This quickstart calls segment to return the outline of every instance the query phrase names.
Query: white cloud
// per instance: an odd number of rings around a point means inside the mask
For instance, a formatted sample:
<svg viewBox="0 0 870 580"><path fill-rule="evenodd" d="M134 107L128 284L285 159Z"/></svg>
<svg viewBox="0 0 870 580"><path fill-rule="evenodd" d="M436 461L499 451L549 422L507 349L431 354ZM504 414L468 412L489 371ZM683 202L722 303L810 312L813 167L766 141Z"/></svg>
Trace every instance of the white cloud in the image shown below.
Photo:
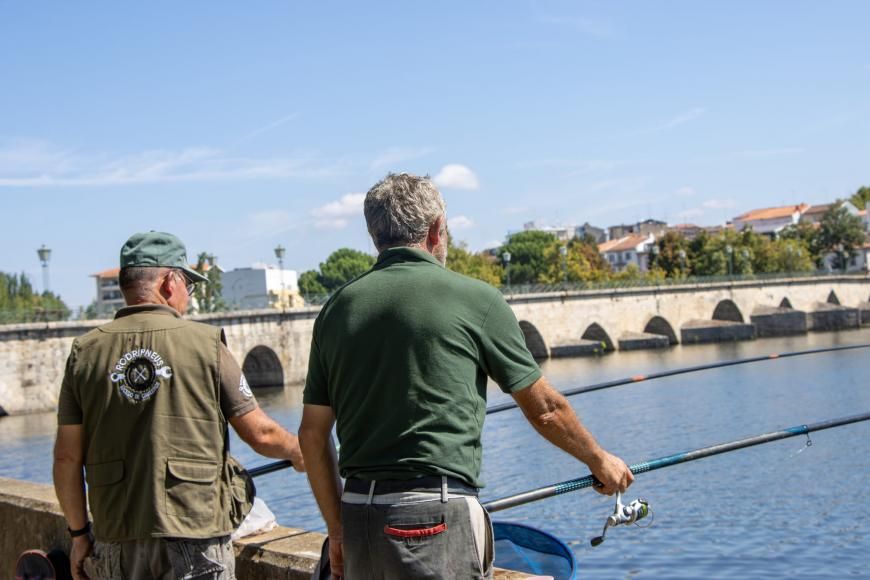
<svg viewBox="0 0 870 580"><path fill-rule="evenodd" d="M400 170L396 166L404 162L420 158L430 154L435 150L431 148L411 148L391 147L382 152L371 162L370 167L373 170L380 170L384 168L394 171Z"/></svg>
<svg viewBox="0 0 870 580"><path fill-rule="evenodd" d="M46 141L16 141L6 146L0 145L0 187L43 187L120 186L153 183L192 182L239 179L257 179L328 176L337 173L337 167L315 164L312 160L304 158L253 158L234 156L222 150L205 147L193 147L177 150L150 150L123 156L112 156L105 154L86 154L73 150L59 148Z"/></svg>
<svg viewBox="0 0 870 580"><path fill-rule="evenodd" d="M316 218L315 227L322 229L342 229L348 225L348 219L354 217L361 217L363 214L363 205L366 194L362 193L351 193L343 195L340 199L311 210L311 215Z"/></svg>
<svg viewBox="0 0 870 580"><path fill-rule="evenodd" d="M452 217L448 218L448 222L449 228L453 231L457 231L471 228L474 225L474 221L466 216L462 215Z"/></svg>
<svg viewBox="0 0 870 580"><path fill-rule="evenodd" d="M701 107L696 107L684 112L683 112L655 127L654 130L667 130L688 123L701 117L706 113L706 109Z"/></svg>
<svg viewBox="0 0 870 580"><path fill-rule="evenodd" d="M478 178L471 169L466 166L459 164L448 164L443 167L433 179L434 183L440 187L448 188L472 190L478 189L479 185Z"/></svg>

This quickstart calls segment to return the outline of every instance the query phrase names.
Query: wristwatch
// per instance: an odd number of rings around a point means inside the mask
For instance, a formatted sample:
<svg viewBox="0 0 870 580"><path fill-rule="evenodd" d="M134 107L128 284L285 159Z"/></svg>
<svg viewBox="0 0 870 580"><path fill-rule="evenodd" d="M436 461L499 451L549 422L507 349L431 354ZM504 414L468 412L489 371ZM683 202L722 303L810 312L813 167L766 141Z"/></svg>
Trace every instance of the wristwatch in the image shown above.
<svg viewBox="0 0 870 580"><path fill-rule="evenodd" d="M89 520L82 529L74 530L68 528L68 530L70 537L75 538L90 533L91 529L91 523Z"/></svg>

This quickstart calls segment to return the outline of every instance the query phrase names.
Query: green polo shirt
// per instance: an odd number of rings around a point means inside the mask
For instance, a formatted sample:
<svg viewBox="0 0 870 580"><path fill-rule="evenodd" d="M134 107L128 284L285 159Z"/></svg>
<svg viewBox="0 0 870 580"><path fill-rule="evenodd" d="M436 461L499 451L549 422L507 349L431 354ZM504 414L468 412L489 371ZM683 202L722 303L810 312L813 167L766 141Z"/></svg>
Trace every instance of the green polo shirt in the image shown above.
<svg viewBox="0 0 870 580"><path fill-rule="evenodd" d="M384 250L371 270L337 291L322 309L315 323L303 403L331 407L336 415L340 454L339 463L341 476L368 479L409 479L423 475L442 474L456 477L482 488L479 477L482 453L481 433L485 416L487 376L491 377L504 392L511 393L532 385L542 374L528 350L515 316L497 288L447 270L431 255L419 249L400 247Z"/></svg>

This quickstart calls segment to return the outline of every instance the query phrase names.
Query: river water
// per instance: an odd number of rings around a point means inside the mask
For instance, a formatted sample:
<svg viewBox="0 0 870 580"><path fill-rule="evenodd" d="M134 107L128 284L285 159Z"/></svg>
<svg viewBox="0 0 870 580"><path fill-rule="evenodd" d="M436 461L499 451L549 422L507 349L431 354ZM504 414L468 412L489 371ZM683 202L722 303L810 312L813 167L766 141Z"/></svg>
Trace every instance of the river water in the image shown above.
<svg viewBox="0 0 870 580"><path fill-rule="evenodd" d="M642 496L651 502L654 516L651 528L621 527L609 530L605 544L592 549L588 540L600 533L613 501L587 489L500 512L494 518L528 523L561 537L575 551L583 578L837 578L870 576L866 558L870 545L870 514L865 503L870 489L870 421L812 434L809 448L804 437L797 437L638 475L626 499ZM798 425L870 411L869 349L820 354L736 366L634 384L572 397L573 405L603 446L632 463ZM566 388L661 370L779 352L870 342L870 329L718 345L675 347L668 350L617 353L598 358L561 359L543 362L543 370L557 387ZM539 438L515 409L488 417L484 433L484 501L588 474L588 469ZM52 413L0 418L0 475L49 483L55 419ZM257 482L260 494L285 526L324 530L304 476L290 471L262 476ZM300 423L301 387L257 392L262 407L294 432ZM233 435L233 453L248 466L266 463ZM491 403L506 400L497 389L491 389Z"/></svg>

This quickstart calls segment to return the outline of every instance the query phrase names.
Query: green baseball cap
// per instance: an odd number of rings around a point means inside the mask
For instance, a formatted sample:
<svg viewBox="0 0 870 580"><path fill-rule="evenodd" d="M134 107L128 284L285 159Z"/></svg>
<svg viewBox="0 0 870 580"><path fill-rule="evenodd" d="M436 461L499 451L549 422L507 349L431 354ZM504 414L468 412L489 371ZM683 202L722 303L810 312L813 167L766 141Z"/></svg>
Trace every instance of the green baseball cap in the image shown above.
<svg viewBox="0 0 870 580"><path fill-rule="evenodd" d="M120 268L135 267L159 267L176 268L182 270L192 282L208 282L207 278L191 268L188 262L185 245L179 238L169 233L151 231L146 233L137 233L129 238L122 247L120 253Z"/></svg>

